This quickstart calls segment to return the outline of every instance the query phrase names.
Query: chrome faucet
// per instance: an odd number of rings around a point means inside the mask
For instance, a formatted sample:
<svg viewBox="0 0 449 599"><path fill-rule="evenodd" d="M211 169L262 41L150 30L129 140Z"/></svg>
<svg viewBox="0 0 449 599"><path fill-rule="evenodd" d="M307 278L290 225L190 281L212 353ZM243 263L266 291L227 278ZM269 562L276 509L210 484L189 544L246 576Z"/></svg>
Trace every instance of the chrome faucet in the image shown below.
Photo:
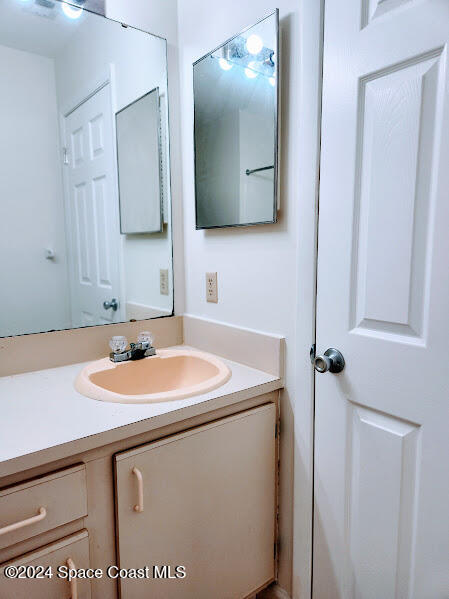
<svg viewBox="0 0 449 599"><path fill-rule="evenodd" d="M112 362L119 362L142 359L146 357L156 355L156 349L152 346L153 340L153 335L149 332L146 331L139 333L137 343L129 343L129 348L127 350L128 342L125 336L115 336L110 340L109 345L112 350L109 356Z"/></svg>

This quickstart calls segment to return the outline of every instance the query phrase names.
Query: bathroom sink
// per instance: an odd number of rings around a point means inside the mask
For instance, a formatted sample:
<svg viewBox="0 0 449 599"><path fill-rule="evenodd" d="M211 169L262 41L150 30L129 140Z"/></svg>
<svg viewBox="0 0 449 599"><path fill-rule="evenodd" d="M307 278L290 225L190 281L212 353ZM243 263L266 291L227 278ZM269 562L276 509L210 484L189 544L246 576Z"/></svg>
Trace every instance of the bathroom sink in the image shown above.
<svg viewBox="0 0 449 599"><path fill-rule="evenodd" d="M75 390L90 398L107 402L130 403L146 403L161 402L181 399L205 393L221 386L231 378L231 371L223 362L214 356L200 351L183 349L161 349L153 356L138 360L115 363L106 358L95 361L87 365L78 376L75 382Z"/></svg>

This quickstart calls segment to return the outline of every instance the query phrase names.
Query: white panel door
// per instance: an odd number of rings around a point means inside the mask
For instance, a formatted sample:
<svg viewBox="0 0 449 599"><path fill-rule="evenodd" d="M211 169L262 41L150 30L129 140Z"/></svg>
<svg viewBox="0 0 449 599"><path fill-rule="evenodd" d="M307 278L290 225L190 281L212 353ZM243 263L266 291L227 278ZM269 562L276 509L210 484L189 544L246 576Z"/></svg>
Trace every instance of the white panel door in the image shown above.
<svg viewBox="0 0 449 599"><path fill-rule="evenodd" d="M72 323L73 327L108 323L123 320L121 307L116 311L104 308L102 304L115 298L120 304L120 241L112 111L109 83L65 117L65 141L67 149L67 171L68 209L71 285Z"/></svg>
<svg viewBox="0 0 449 599"><path fill-rule="evenodd" d="M334 346L343 353L347 364L342 374L316 374L315 494L313 599L449 599L449 124L448 48L449 34L449 0L325 0L324 68L317 309L317 353Z"/></svg>

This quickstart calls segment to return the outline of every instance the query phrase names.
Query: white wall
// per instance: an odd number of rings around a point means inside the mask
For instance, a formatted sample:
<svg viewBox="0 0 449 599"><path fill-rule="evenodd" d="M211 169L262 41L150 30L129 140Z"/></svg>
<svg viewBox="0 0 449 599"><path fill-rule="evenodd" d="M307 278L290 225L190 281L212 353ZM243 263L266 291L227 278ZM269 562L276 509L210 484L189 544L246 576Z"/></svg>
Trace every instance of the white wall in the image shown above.
<svg viewBox="0 0 449 599"><path fill-rule="evenodd" d="M132 0L107 0L108 15L166 37L168 42L170 99L170 121L175 263L175 312L181 314L186 311L198 316L281 334L287 337L286 391L282 399L281 513L280 582L297 599L310 598L311 566L313 409L313 376L308 357L309 347L314 338L315 256L316 242L316 202L318 186L321 44L323 0L280 0L282 66L282 119L281 194L282 210L279 223L255 228L200 232L194 229L193 131L192 62L271 10L274 6L257 0L220 2L213 0L178 0L180 64L178 64L178 31L173 17L176 13L176 0ZM220 302L216 305L204 303L204 271L218 270ZM292 501L294 487L294 535L292 548ZM182 146L179 138L182 113ZM294 484L292 467L294 450ZM181 85L178 89L178 67Z"/></svg>
<svg viewBox="0 0 449 599"><path fill-rule="evenodd" d="M0 96L0 255L0 335L10 335L66 328L70 326L70 319L64 226L63 196L54 68L53 60L34 54L0 46L0 70L3 80ZM44 251L48 246L56 252L56 260L46 260Z"/></svg>
<svg viewBox="0 0 449 599"><path fill-rule="evenodd" d="M245 223L272 220L273 209L274 177L274 170L270 170L254 173L250 176L246 175L246 169L250 169L274 165L273 150L274 127L267 127L267 120L269 116L266 110L256 110L240 110L240 123L239 132L240 142L239 146L240 152L240 163L239 167L240 177L240 207L239 222Z"/></svg>
<svg viewBox="0 0 449 599"><path fill-rule="evenodd" d="M180 115L179 92L178 43L177 0L134 0L130 1L120 0L106 0L106 17L116 20L163 37L167 40L168 83L170 136L171 198L172 204L171 209L174 223L182 223L183 217L181 197L182 166L180 155ZM175 258L173 266L174 274L174 293L175 311L178 315L184 312L184 279L183 256L183 229L179 227L173 227L173 247Z"/></svg>
<svg viewBox="0 0 449 599"><path fill-rule="evenodd" d="M298 137L296 130L299 113L298 89L299 85L299 11L297 0L279 0L284 55L282 60L283 92L282 108L283 116L283 131L281 177L281 211L278 224L241 229L195 231L194 191L192 63L200 57L245 27L254 23L272 11L273 5L256 0L249 0L244 3L233 0L224 3L217 0L179 0L178 4L182 121L182 138L184 210L185 266L186 291L185 304L186 313L258 330L285 335L287 340L287 357L286 388L282 398L282 457L280 523L280 583L287 591L291 590L293 457L293 404L295 396L295 364L296 264L299 180L297 175ZM218 271L219 304L205 303L205 271Z"/></svg>
<svg viewBox="0 0 449 599"><path fill-rule="evenodd" d="M238 223L240 216L240 195L239 184L240 162L240 152L235 140L239 138L240 118L239 111L235 109L225 113L221 113L205 123L197 122L196 154L197 158L197 187L198 193L202 200L199 204L198 211L198 221L201 226L214 226L218 224Z"/></svg>
<svg viewBox="0 0 449 599"><path fill-rule="evenodd" d="M182 130L185 294L185 311L189 314L286 336L287 345L286 364L286 388L282 395L281 418L280 539L279 584L296 599L310 597L311 578L313 461L313 375L308 354L314 338L314 315L317 199L319 150L321 29L322 0L279 0L281 32L281 113L282 117L280 171L281 209L278 224L241 229L195 231L194 190L192 62L270 12L274 5L257 0L219 2L215 0L178 0ZM218 271L219 304L209 304L204 299L204 275L206 271Z"/></svg>
<svg viewBox="0 0 449 599"><path fill-rule="evenodd" d="M161 104L165 105L167 101L166 42L131 28L124 29L120 24L98 18L94 18L90 16L56 59L56 81L60 110L64 111L82 98L83 91L88 94L108 71L110 63L114 65L115 79L115 109L119 110L155 87L159 87ZM151 235L125 235L116 241L122 245L125 303L136 303L160 310L161 314L171 313L173 304L171 291L173 286L170 275L170 295L160 295L160 268L172 271L171 219L168 213L164 233ZM169 179L165 176L164 191L168 205L170 193ZM163 128L168 128L168 122L164 121ZM164 173L168 172L168 163Z"/></svg>

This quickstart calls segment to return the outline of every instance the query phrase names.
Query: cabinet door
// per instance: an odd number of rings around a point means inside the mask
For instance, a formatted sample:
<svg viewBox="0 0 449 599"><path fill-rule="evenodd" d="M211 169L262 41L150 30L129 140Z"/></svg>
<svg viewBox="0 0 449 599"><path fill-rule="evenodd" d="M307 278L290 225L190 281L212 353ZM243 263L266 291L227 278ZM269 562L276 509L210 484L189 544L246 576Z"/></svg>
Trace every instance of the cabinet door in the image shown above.
<svg viewBox="0 0 449 599"><path fill-rule="evenodd" d="M121 599L212 599L242 599L275 577L274 553L276 492L275 405L269 404L120 454L115 457L116 471L119 561L121 568L149 568L147 579L121 579ZM176 566L185 566L185 578L176 578ZM157 573L171 577L157 579ZM139 487L141 476L143 496Z"/></svg>
<svg viewBox="0 0 449 599"><path fill-rule="evenodd" d="M9 562L0 565L0 597L6 599L91 599L90 580L78 580L70 582L65 578L59 577L57 569L68 565L68 560L71 560L70 567L88 569L89 565L89 543L88 534L85 530L54 543ZM31 578L10 579L4 575L9 565L19 569L27 568L20 574ZM33 574L41 573L42 577L32 578ZM45 572L51 573L51 577L46 577Z"/></svg>

